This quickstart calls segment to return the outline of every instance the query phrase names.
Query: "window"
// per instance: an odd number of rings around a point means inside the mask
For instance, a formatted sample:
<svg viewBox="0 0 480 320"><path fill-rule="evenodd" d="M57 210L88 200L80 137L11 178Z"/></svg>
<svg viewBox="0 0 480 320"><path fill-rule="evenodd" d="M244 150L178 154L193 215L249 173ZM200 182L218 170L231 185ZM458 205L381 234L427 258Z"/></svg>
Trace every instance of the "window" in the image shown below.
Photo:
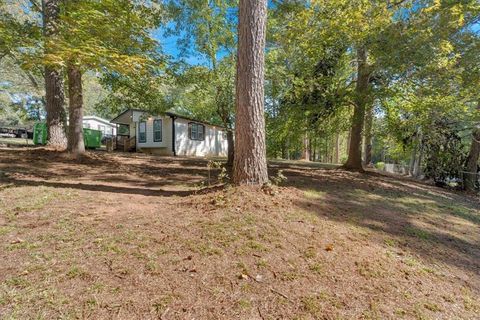
<svg viewBox="0 0 480 320"><path fill-rule="evenodd" d="M90 123L84 123L84 128L89 129L91 128Z"/></svg>
<svg viewBox="0 0 480 320"><path fill-rule="evenodd" d="M146 141L146 122L140 122L139 125L139 142L141 143L145 143Z"/></svg>
<svg viewBox="0 0 480 320"><path fill-rule="evenodd" d="M162 140L162 120L160 119L155 119L153 123L154 142L161 142Z"/></svg>
<svg viewBox="0 0 480 320"><path fill-rule="evenodd" d="M130 128L129 125L120 124L118 128L118 135L126 135L128 136L130 132Z"/></svg>
<svg viewBox="0 0 480 320"><path fill-rule="evenodd" d="M98 130L102 132L103 133L105 133L105 126L103 125L98 125Z"/></svg>
<svg viewBox="0 0 480 320"><path fill-rule="evenodd" d="M204 137L205 129L204 125L196 123L189 123L189 138L192 140L204 140Z"/></svg>

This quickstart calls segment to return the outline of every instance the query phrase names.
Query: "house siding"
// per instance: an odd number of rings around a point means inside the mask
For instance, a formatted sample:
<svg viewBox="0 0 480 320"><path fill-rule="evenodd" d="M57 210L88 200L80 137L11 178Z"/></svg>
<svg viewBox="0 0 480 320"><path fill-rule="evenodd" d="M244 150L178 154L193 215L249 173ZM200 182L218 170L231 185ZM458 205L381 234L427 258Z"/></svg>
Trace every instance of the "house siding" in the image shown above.
<svg viewBox="0 0 480 320"><path fill-rule="evenodd" d="M116 126L111 124L106 124L105 122L101 122L95 119L87 118L83 120L83 127L95 130L100 130L100 126L103 126L104 130L102 130L103 135L116 135Z"/></svg>
<svg viewBox="0 0 480 320"><path fill-rule="evenodd" d="M175 119L176 145L176 154L182 156L198 156L202 157L209 156L216 156L225 157L227 154L227 141L223 136L223 131L221 128L205 124L205 134L204 132L205 139L201 141L197 140L190 140L188 133L188 124L194 121L184 119Z"/></svg>
<svg viewBox="0 0 480 320"><path fill-rule="evenodd" d="M144 112L136 110L130 110L129 113L121 114L121 118L116 117L116 121L123 121L119 123L129 123L130 131L130 137L136 137L136 143L137 151L162 155L174 155L173 148L173 138L175 141L175 154L181 156L193 156L204 157L213 156L226 157L228 145L227 141L224 137L224 130L220 127L197 122L203 124L205 129L204 134L204 140L191 140L188 135L189 123L196 122L179 117L175 119L175 138L172 135L172 119L170 115L158 116L149 116ZM153 124L155 119L162 119L162 141L156 142L154 140ZM146 124L146 142L139 142L139 123L144 121Z"/></svg>
<svg viewBox="0 0 480 320"><path fill-rule="evenodd" d="M172 149L171 118L167 117L148 117L147 119L143 120L140 117L136 123L136 135L137 149L143 152L151 153L155 153L169 155L173 154ZM154 142L154 135L153 128L154 120L162 119L162 141ZM139 122L141 122L145 120L146 126L146 142L139 142Z"/></svg>

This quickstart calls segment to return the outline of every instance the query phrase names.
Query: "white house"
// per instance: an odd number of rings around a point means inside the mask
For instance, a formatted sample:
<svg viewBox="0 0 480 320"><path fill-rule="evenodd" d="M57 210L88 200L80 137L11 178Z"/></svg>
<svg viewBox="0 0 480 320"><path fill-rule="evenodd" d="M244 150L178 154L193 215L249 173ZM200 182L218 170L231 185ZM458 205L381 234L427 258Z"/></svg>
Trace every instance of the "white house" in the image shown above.
<svg viewBox="0 0 480 320"><path fill-rule="evenodd" d="M109 137L114 136L117 134L117 130L116 125L115 125L111 123L107 120L96 116L84 116L83 119L83 127L88 129L92 129L102 131L102 135L105 137Z"/></svg>
<svg viewBox="0 0 480 320"><path fill-rule="evenodd" d="M226 131L222 127L211 124L186 117L169 112L156 116L151 116L147 112L136 109L128 109L113 119L111 123L119 125L118 131L118 135L128 137L130 145L134 145L135 150L146 153L153 153L163 155L198 156L202 157L207 156L218 156L223 157L227 156L227 146Z"/></svg>

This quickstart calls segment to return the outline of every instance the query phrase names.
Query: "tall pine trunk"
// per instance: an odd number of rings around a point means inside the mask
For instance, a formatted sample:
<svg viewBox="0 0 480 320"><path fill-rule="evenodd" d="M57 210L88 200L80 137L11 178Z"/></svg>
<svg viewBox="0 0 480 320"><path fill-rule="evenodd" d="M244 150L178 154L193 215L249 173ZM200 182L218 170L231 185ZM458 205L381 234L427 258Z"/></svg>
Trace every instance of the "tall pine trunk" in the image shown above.
<svg viewBox="0 0 480 320"><path fill-rule="evenodd" d="M44 75L45 85L46 119L48 131L48 145L60 149L65 149L67 145L66 131L65 127L66 123L66 114L64 104L64 86L62 73L57 69L50 66L46 66ZM57 25L59 17L59 10L60 0L43 0L42 5L43 27L45 47L45 53L49 54L50 43L54 38L57 32Z"/></svg>
<svg viewBox="0 0 480 320"><path fill-rule="evenodd" d="M423 140L423 135L421 129L418 129L417 133L418 135L418 150L417 148L418 155L415 159L415 161L413 171L413 177L418 178L423 174L422 169L422 165L424 153Z"/></svg>
<svg viewBox="0 0 480 320"><path fill-rule="evenodd" d="M412 151L409 167L409 175L412 176L414 175L415 165L417 157L418 145L416 144L414 144Z"/></svg>
<svg viewBox="0 0 480 320"><path fill-rule="evenodd" d="M236 105L235 150L233 182L239 185L244 184L261 185L268 182L266 154L264 107L264 55L266 36L267 0L240 0L239 5L238 40L237 78L236 85Z"/></svg>
<svg viewBox="0 0 480 320"><path fill-rule="evenodd" d="M410 176L414 176L415 167L417 156L418 151L420 142L419 135L420 132L418 128L417 131L415 134L414 140L413 141L413 145L411 157L409 167L409 174Z"/></svg>
<svg viewBox="0 0 480 320"><path fill-rule="evenodd" d="M471 191L475 191L476 185L477 180L478 182L478 165L480 154L480 125L478 125L473 129L472 136L472 141L468 157L466 163L464 177L464 185L466 190ZM478 105L478 109L480 112L480 102Z"/></svg>
<svg viewBox="0 0 480 320"><path fill-rule="evenodd" d="M335 138L335 164L338 164L340 161L340 136L338 132L337 131Z"/></svg>
<svg viewBox="0 0 480 320"><path fill-rule="evenodd" d="M367 50L363 47L357 48L357 79L355 91L354 111L351 130L348 159L344 167L345 169L350 170L363 171L361 152L362 133L364 124L365 112L366 104L368 100L369 89L370 71L367 62Z"/></svg>
<svg viewBox="0 0 480 320"><path fill-rule="evenodd" d="M366 111L365 121L364 148L364 166L368 166L372 164L372 137L373 115L373 105L370 105Z"/></svg>
<svg viewBox="0 0 480 320"><path fill-rule="evenodd" d="M231 129L227 129L227 166L229 167L233 167L234 159L234 134L232 130Z"/></svg>
<svg viewBox="0 0 480 320"><path fill-rule="evenodd" d="M80 67L70 62L67 67L68 82L69 104L68 150L68 151L76 155L80 155L84 153L85 149L83 133L83 103L82 80L82 75Z"/></svg>
<svg viewBox="0 0 480 320"><path fill-rule="evenodd" d="M305 133L303 139L303 145L302 160L306 161L310 161L310 142L307 133Z"/></svg>

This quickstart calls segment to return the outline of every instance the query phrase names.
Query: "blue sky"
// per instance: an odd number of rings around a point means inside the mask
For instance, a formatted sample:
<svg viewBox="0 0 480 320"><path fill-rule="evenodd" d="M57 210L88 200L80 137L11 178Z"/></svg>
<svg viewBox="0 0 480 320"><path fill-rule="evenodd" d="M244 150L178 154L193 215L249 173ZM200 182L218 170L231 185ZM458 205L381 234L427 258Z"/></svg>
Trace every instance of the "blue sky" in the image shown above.
<svg viewBox="0 0 480 320"><path fill-rule="evenodd" d="M480 23L478 23L472 26L472 30L476 33L480 33Z"/></svg>
<svg viewBox="0 0 480 320"><path fill-rule="evenodd" d="M165 54L172 56L176 60L182 60L191 65L206 65L207 61L197 52L195 52L186 56L182 56L178 46L177 42L181 36L177 36L173 35L165 36L163 29L158 29L153 32L154 38L159 41L163 50Z"/></svg>
<svg viewBox="0 0 480 320"><path fill-rule="evenodd" d="M179 50L178 40L185 36L183 32L179 35L165 35L165 28L159 28L153 32L153 36L160 44L164 53L173 57L174 60L179 61L183 60L186 63L190 65L208 65L208 61L198 52L193 50L187 54L181 52L180 48ZM167 26L172 28L172 25ZM194 47L192 43L192 48Z"/></svg>
<svg viewBox="0 0 480 320"><path fill-rule="evenodd" d="M199 52L193 51L186 56L182 56L177 43L179 39L183 34L179 36L173 35L166 36L164 33L164 29L158 29L153 32L154 38L158 40L165 54L172 56L174 60L182 60L186 63L192 65L208 65L207 60ZM480 23L477 23L471 27L473 31L478 34L480 33ZM219 59L226 54L220 53Z"/></svg>

